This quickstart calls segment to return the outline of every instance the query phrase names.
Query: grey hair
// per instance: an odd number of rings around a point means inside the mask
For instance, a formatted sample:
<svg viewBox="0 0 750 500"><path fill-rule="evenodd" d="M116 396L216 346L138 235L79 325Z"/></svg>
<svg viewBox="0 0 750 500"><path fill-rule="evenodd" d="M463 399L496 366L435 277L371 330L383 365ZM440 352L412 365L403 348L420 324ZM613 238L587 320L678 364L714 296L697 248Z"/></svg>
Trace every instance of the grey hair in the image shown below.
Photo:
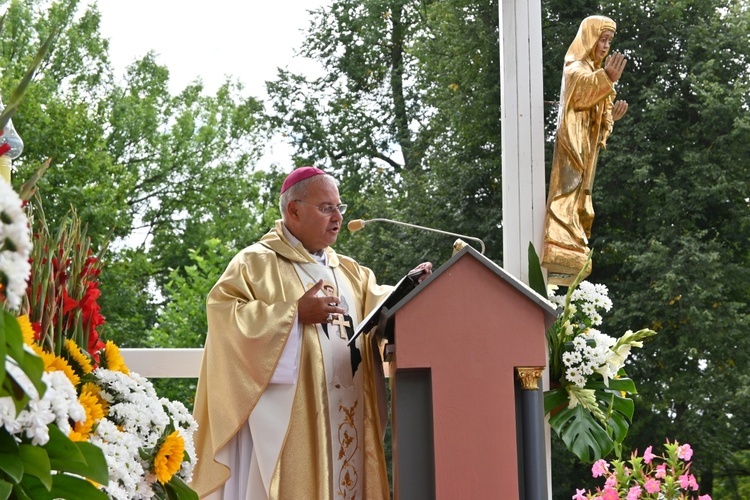
<svg viewBox="0 0 750 500"><path fill-rule="evenodd" d="M307 197L311 185L316 182L330 181L338 187L338 183L335 178L328 174L316 175L303 180L293 185L279 196L279 207L282 218L282 220L286 221L288 204L295 200L302 200Z"/></svg>

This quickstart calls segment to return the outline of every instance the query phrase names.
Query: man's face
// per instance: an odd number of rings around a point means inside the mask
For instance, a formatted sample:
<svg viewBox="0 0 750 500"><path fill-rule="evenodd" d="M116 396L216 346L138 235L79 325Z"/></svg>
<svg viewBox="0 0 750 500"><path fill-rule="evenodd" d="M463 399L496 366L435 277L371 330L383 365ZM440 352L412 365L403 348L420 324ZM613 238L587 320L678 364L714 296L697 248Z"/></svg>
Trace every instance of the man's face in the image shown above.
<svg viewBox="0 0 750 500"><path fill-rule="evenodd" d="M608 53L614 36L614 32L610 30L605 30L600 36L594 49L594 59L598 61L604 59Z"/></svg>
<svg viewBox="0 0 750 500"><path fill-rule="evenodd" d="M337 187L329 179L321 178L321 180L314 182L308 187L305 199L300 200L306 203L291 202L289 206L289 229L302 243L307 250L313 253L317 252L335 243L343 220L342 216L337 209L330 215L325 215L317 208L329 205L337 206L341 203Z"/></svg>

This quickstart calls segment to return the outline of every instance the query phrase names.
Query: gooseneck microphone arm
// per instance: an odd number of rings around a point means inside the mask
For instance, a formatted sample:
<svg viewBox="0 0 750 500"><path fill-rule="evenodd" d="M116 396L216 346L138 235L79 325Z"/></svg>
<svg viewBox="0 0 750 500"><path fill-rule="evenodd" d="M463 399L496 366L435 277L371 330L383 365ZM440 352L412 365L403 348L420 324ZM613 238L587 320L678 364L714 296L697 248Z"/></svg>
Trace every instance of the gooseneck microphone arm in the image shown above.
<svg viewBox="0 0 750 500"><path fill-rule="evenodd" d="M425 230L451 236L474 241L479 243L481 247L481 254L483 255L485 250L485 246L482 240L478 238L459 234L418 225L382 218L368 219L370 220L355 219L349 222L347 226L350 231L353 232L363 229L365 225L374 222L386 222L399 225L417 229Z"/></svg>

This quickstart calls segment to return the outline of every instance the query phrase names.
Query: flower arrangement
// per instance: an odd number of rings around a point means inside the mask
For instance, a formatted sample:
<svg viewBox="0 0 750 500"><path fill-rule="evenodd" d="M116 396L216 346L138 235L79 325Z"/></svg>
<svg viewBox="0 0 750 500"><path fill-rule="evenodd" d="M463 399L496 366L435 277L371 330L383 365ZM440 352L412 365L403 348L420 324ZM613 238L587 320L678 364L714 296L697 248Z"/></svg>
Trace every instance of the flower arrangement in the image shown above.
<svg viewBox="0 0 750 500"><path fill-rule="evenodd" d="M619 338L614 338L598 330L602 323L601 311L608 312L612 306L606 285L587 283L580 274L564 296L552 294L550 300L562 307L562 313L547 333L551 389L544 394L545 413L550 415L549 423L570 450L586 463L601 459L619 447L626 435L634 412L634 404L629 395L636 394L635 384L625 373L624 366L632 347L643 347L643 340L655 334L653 330L628 331Z"/></svg>
<svg viewBox="0 0 750 500"><path fill-rule="evenodd" d="M0 452L22 458L10 464L0 460L0 496L16 498L102 498L128 499L153 498L197 499L197 494L186 485L191 479L195 455L192 436L198 426L183 404L158 397L148 379L129 371L115 343L101 341L96 328L105 322L97 303L101 260L91 254L90 245L75 214L63 223L57 238L52 238L46 226L40 204L31 210L37 217L35 245L31 245L26 217L20 199L7 183L0 181L0 199L4 200L0 213L0 305L3 313L0 330L6 354L6 369L0 369L3 390L0 394ZM5 263L22 261L33 264L23 270ZM30 268L32 281L26 288ZM15 314L25 308L28 314Z"/></svg>
<svg viewBox="0 0 750 500"><path fill-rule="evenodd" d="M693 499L702 500L711 500L710 495L698 495L699 487L695 477L690 473L691 460L693 451L690 445L667 441L665 445L666 455L657 457L652 451L652 445L647 448L641 457L634 451L629 461L613 460L611 464L601 458L592 465L592 474L594 478L602 477L605 481L604 486L592 492L581 489L576 490L573 500L589 500L593 499L618 500L622 498L627 500L648 499L681 500Z"/></svg>

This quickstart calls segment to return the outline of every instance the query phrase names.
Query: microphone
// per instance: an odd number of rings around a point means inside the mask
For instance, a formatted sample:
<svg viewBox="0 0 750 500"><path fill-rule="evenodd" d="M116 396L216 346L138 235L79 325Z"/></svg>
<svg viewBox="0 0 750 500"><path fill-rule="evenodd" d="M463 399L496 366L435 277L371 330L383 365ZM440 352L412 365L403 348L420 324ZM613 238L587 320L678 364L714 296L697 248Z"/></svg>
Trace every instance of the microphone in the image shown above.
<svg viewBox="0 0 750 500"><path fill-rule="evenodd" d="M393 220L382 218L375 218L368 220L356 219L352 220L347 224L347 228L352 232L358 231L364 228L366 224L373 222L387 222L412 228L435 232L442 234L475 241L479 243L481 247L481 254L483 255L485 250L485 246L482 240L478 238L445 231L413 224Z"/></svg>

